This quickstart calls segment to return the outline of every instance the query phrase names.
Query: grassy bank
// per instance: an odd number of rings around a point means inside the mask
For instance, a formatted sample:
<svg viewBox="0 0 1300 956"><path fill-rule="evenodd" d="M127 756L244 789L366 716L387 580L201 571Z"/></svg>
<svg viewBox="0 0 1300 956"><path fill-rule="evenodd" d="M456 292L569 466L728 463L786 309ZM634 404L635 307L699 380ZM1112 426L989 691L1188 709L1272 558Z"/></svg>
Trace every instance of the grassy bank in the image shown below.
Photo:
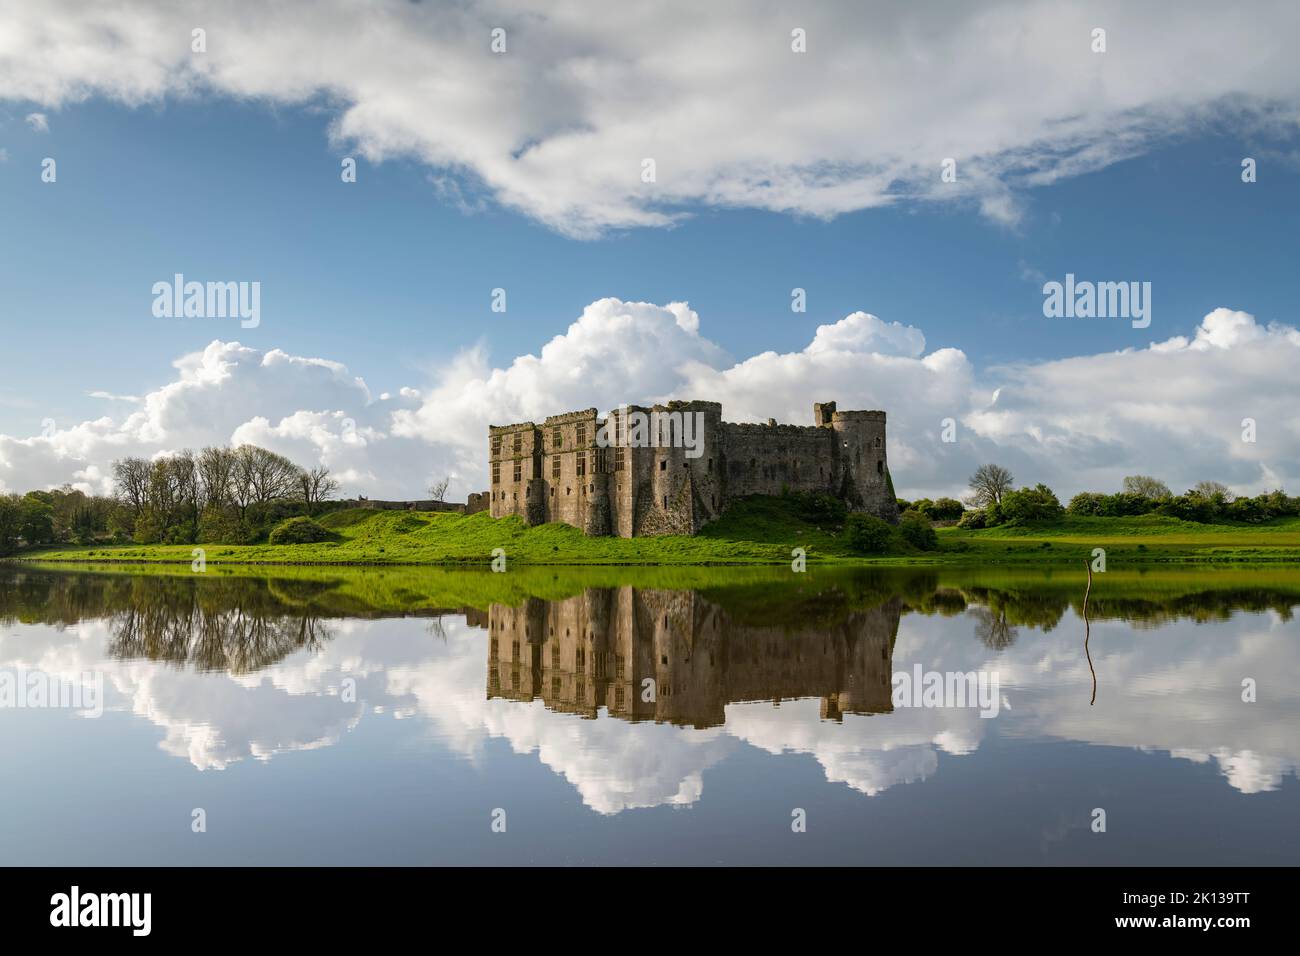
<svg viewBox="0 0 1300 956"><path fill-rule="evenodd" d="M503 549L510 565L789 565L793 548L805 548L809 562L902 565L949 564L1040 565L1079 564L1097 548L1106 549L1108 566L1124 566L1169 563L1300 563L1300 519L1282 519L1259 525L1198 524L1165 517L1098 518L1068 517L1048 525L970 530L955 528L939 529L939 551L923 553L897 540L886 554L867 557L852 554L842 531L810 524L780 498L745 500L695 537L589 538L573 527L557 524L528 528L517 519L494 519L483 513L471 515L345 510L325 516L320 522L334 534L334 540L308 544L202 545L208 565L343 565L488 564L495 548ZM24 555L25 560L86 563L129 562L191 564L194 545L101 546L53 548Z"/></svg>

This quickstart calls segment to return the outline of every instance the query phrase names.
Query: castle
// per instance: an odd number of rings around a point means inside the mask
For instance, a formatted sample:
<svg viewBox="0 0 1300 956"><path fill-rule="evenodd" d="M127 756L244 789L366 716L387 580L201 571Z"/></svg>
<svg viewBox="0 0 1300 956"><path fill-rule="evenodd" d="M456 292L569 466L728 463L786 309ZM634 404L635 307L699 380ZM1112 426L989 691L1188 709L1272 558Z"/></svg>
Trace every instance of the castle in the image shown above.
<svg viewBox="0 0 1300 956"><path fill-rule="evenodd" d="M532 422L489 427L490 513L495 518L517 515L530 525L563 521L591 535L637 536L696 533L737 499L752 495L778 495L785 491L826 493L842 500L851 510L868 512L894 522L898 512L886 460L885 411L837 411L834 402L814 404L814 426L723 423L720 402L677 401L651 407L621 406L602 419L595 408L547 417L540 426Z"/></svg>

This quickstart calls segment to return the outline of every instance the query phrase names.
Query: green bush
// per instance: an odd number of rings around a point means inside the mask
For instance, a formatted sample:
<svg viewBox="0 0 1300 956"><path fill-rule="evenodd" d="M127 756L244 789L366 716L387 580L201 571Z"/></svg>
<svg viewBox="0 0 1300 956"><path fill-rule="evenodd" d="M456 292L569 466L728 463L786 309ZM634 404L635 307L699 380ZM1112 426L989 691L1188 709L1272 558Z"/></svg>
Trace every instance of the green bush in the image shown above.
<svg viewBox="0 0 1300 956"><path fill-rule="evenodd" d="M904 513L900 519L899 532L902 538L910 545L921 550L931 551L938 549L938 537L928 518L918 511L911 510Z"/></svg>
<svg viewBox="0 0 1300 956"><path fill-rule="evenodd" d="M804 521L820 528L838 529L843 526L847 516L847 508L841 500L831 495L822 493L799 493L792 496L798 516Z"/></svg>
<svg viewBox="0 0 1300 956"><path fill-rule="evenodd" d="M858 554L883 554L888 550L894 533L893 528L885 521L875 516L861 513L853 513L848 516L845 523L846 542L851 550Z"/></svg>
<svg viewBox="0 0 1300 956"><path fill-rule="evenodd" d="M956 521L962 518L966 510L961 502L949 497L942 497L933 501L928 508L919 509L923 515L932 521Z"/></svg>
<svg viewBox="0 0 1300 956"><path fill-rule="evenodd" d="M985 528L989 526L987 512L982 509L976 509L965 512L960 519L957 526L961 528L976 530Z"/></svg>
<svg viewBox="0 0 1300 956"><path fill-rule="evenodd" d="M269 543L273 545L312 543L331 540L335 537L333 533L310 518L301 516L287 519L274 528L269 537Z"/></svg>
<svg viewBox="0 0 1300 956"><path fill-rule="evenodd" d="M1045 485L1040 483L1033 488L1024 488L1004 494L1002 500L996 507L990 507L990 512L995 510L1000 522L1020 524L1060 519L1064 511L1053 491Z"/></svg>

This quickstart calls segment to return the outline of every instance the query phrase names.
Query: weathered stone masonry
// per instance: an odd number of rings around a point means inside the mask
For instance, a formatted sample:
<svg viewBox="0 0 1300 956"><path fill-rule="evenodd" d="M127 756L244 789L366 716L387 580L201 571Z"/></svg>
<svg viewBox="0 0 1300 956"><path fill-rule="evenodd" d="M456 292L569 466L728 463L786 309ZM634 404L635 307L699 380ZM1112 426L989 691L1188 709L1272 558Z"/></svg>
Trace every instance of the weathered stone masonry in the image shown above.
<svg viewBox="0 0 1300 956"><path fill-rule="evenodd" d="M596 438L607 421L593 408L548 417L541 425L531 422L489 427L490 510L493 517L517 515L530 525L563 521L591 535L633 536L696 533L737 499L752 495L780 495L784 490L827 493L843 500L851 510L870 512L893 522L898 516L887 467L885 411L837 411L834 402L814 404L814 426L723 423L720 402L686 401L648 407L624 406L610 414L608 432L615 437L612 447L600 447ZM629 443L628 418L638 412L667 423L661 448ZM702 427L696 438L699 457L691 457L681 440L673 441L671 417L699 413Z"/></svg>

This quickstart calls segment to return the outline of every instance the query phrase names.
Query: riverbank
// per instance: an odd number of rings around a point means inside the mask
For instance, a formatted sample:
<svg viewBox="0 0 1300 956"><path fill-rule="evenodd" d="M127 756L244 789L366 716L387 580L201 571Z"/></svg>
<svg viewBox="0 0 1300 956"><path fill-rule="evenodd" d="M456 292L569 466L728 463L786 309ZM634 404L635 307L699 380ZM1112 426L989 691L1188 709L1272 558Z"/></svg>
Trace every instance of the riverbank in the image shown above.
<svg viewBox="0 0 1300 956"><path fill-rule="evenodd" d="M468 516L444 513L345 510L325 516L319 522L333 534L333 540L308 544L96 545L52 548L22 553L9 560L87 564L191 564L199 547L206 565L455 565L488 565L497 552L510 565L789 565L800 547L812 564L919 566L939 564L1020 565L1077 565L1103 548L1107 563L1125 566L1173 564L1300 564L1300 519L1282 519L1257 525L1198 524L1165 517L1099 518L1067 517L1051 524L971 530L953 527L938 529L939 550L922 552L896 539L882 555L854 555L841 528L825 528L804 519L777 499L754 499L734 509L696 535L647 538L589 538L573 527L557 524L528 528L515 518L495 519L483 513Z"/></svg>

